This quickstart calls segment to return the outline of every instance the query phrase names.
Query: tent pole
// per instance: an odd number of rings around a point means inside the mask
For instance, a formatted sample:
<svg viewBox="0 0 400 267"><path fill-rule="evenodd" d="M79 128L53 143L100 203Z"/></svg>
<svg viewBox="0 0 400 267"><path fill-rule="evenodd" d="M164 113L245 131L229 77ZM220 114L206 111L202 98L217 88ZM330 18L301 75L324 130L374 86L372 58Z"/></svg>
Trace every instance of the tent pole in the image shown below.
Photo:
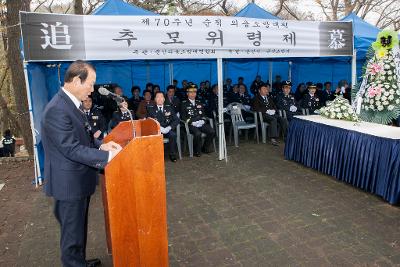
<svg viewBox="0 0 400 267"><path fill-rule="evenodd" d="M352 59L352 76L351 80L352 86L353 89L357 81L356 77L357 75L357 64L356 66L357 60L356 62L357 58L357 51L358 50L354 49Z"/></svg>
<svg viewBox="0 0 400 267"><path fill-rule="evenodd" d="M219 142L219 160L223 160L224 158L227 162L226 144L225 140L224 123L223 102L223 59L221 58L217 58L217 62L218 84L218 120Z"/></svg>
<svg viewBox="0 0 400 267"><path fill-rule="evenodd" d="M271 85L272 87L273 79L272 81L273 73L273 63L271 60L269 63L269 82Z"/></svg>
<svg viewBox="0 0 400 267"><path fill-rule="evenodd" d="M28 76L27 67L27 63L25 60L23 63L24 74L25 80L28 105L31 127L33 142L34 159L35 175L35 185L37 189L38 185L42 185L42 180L39 162L38 152L37 145L36 133L34 125L33 114L32 102L29 83Z"/></svg>
<svg viewBox="0 0 400 267"><path fill-rule="evenodd" d="M173 63L169 63L169 78L170 82L169 80L169 85L172 85L173 83L174 76L173 67Z"/></svg>

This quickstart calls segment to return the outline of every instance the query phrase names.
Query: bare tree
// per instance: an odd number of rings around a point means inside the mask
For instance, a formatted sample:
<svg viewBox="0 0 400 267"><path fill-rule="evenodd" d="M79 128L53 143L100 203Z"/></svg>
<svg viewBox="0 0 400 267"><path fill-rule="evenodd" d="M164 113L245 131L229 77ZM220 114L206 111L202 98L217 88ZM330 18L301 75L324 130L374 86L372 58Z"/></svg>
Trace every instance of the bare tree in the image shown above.
<svg viewBox="0 0 400 267"><path fill-rule="evenodd" d="M364 19L371 14L378 18L375 25L381 28L391 27L397 30L399 29L400 19L400 1L396 0L314 0L320 7L327 20L338 20L340 17L345 16L353 12L359 16Z"/></svg>
<svg viewBox="0 0 400 267"><path fill-rule="evenodd" d="M301 7L301 1L299 0L278 0L275 4L275 11L272 11L274 15L284 19L299 20L310 20L314 19L313 15L311 12L303 11L305 10L298 7Z"/></svg>
<svg viewBox="0 0 400 267"><path fill-rule="evenodd" d="M219 4L222 14L228 16L232 16L236 14L239 11L236 6L235 6L233 1L225 0L224 0Z"/></svg>
<svg viewBox="0 0 400 267"><path fill-rule="evenodd" d="M31 127L28 106L24 73L23 66L19 49L20 34L19 23L19 11L30 11L30 0L6 0L7 14L6 12L7 36L8 44L6 54L7 52L7 63L11 73L11 78L16 105L17 117L25 144L30 156L33 155L33 144Z"/></svg>
<svg viewBox="0 0 400 267"><path fill-rule="evenodd" d="M83 4L82 0L74 0L74 14L84 15L83 14Z"/></svg>

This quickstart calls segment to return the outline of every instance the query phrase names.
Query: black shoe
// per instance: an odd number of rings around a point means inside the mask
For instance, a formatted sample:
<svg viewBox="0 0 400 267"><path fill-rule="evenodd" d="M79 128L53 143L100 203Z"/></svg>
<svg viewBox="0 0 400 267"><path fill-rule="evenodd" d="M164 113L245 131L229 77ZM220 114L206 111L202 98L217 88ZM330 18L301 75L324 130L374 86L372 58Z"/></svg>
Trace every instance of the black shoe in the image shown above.
<svg viewBox="0 0 400 267"><path fill-rule="evenodd" d="M202 153L209 154L212 152L211 149L208 149L203 147L202 149Z"/></svg>
<svg viewBox="0 0 400 267"><path fill-rule="evenodd" d="M200 157L201 155L201 153L194 153L195 158L196 157Z"/></svg>
<svg viewBox="0 0 400 267"><path fill-rule="evenodd" d="M172 155L169 156L171 161L174 162L178 161L177 160L176 156Z"/></svg>
<svg viewBox="0 0 400 267"><path fill-rule="evenodd" d="M100 259L96 258L94 259L86 260L86 266L89 267L94 267L101 266L101 262Z"/></svg>
<svg viewBox="0 0 400 267"><path fill-rule="evenodd" d="M278 143L276 139L272 138L271 140L271 144L274 146L278 146Z"/></svg>

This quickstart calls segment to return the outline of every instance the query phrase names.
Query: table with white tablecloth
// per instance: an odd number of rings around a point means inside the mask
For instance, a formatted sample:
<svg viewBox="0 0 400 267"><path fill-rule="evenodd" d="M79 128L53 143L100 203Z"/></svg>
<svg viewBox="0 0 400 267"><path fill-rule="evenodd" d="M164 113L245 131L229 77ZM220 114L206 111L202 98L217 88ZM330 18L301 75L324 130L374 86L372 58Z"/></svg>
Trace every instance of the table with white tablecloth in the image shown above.
<svg viewBox="0 0 400 267"><path fill-rule="evenodd" d="M328 119L315 114L311 116L296 116L290 124L285 146L285 158L315 169L364 190L380 196L391 204L396 204L400 202L400 128L396 127L364 122L358 123L340 120Z"/></svg>

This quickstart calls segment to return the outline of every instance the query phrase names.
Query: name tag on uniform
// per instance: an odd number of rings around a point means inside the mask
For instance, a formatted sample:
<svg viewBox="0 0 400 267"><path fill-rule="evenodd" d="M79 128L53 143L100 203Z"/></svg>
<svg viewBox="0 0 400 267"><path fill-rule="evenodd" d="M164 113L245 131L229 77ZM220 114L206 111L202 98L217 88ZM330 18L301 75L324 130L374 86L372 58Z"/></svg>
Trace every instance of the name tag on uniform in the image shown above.
<svg viewBox="0 0 400 267"><path fill-rule="evenodd" d="M92 116L92 119L97 120L98 118L98 116Z"/></svg>
<svg viewBox="0 0 400 267"><path fill-rule="evenodd" d="M202 108L202 106L201 105L197 105L197 108Z"/></svg>
<svg viewBox="0 0 400 267"><path fill-rule="evenodd" d="M171 112L167 112L166 111L165 116L170 116L171 114Z"/></svg>

